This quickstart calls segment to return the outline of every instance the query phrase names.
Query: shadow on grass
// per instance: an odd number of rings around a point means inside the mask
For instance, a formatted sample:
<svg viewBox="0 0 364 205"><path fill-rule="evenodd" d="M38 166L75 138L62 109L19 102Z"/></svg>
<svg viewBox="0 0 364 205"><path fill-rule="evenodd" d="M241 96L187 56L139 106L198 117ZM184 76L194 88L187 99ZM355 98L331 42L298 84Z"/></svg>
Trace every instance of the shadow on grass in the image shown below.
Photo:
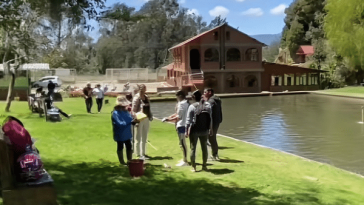
<svg viewBox="0 0 364 205"><path fill-rule="evenodd" d="M165 169L159 165L146 164L145 176L138 178L131 178L127 167L123 167L111 162L102 161L97 163L89 163L71 164L46 162L46 168L53 177L57 191L60 204L103 204L107 205L116 204L131 204L135 205L142 204L241 204L261 195L258 191L249 188L227 187L208 179L199 179L187 180L183 174L172 175L173 170ZM217 195L224 197L216 197Z"/></svg>
<svg viewBox="0 0 364 205"><path fill-rule="evenodd" d="M229 174L234 172L234 170L228 169L224 168L226 169L210 169L207 171L215 175L220 175Z"/></svg>
<svg viewBox="0 0 364 205"><path fill-rule="evenodd" d="M225 159L220 159L220 161L218 162L225 163L244 163L244 161L236 160L227 158Z"/></svg>
<svg viewBox="0 0 364 205"><path fill-rule="evenodd" d="M303 204L322 204L317 197L320 190L311 190L301 189L302 193L298 193L287 195L270 195L264 194L255 189L247 187L241 187L233 182L223 185L213 178L207 178L203 177L199 178L187 179L186 174L167 169L160 165L146 164L145 175L139 178L130 178L128 167L123 167L114 162L104 161L88 163L56 162L45 161L45 165L54 180L60 204L101 204L105 205L128 204L138 205L147 204L157 204L161 205L180 204L198 204L202 205L206 204L210 205L217 204L279 204L284 205L305 203ZM225 174L232 173L234 170L224 169L213 169L209 171L214 174ZM341 200L335 204L347 204L346 200Z"/></svg>
<svg viewBox="0 0 364 205"><path fill-rule="evenodd" d="M233 149L235 148L233 147L226 147L222 146L217 148L220 150Z"/></svg>
<svg viewBox="0 0 364 205"><path fill-rule="evenodd" d="M148 156L149 157L149 161L160 160L172 160L173 158L169 156L163 156L165 157L159 156L152 157Z"/></svg>

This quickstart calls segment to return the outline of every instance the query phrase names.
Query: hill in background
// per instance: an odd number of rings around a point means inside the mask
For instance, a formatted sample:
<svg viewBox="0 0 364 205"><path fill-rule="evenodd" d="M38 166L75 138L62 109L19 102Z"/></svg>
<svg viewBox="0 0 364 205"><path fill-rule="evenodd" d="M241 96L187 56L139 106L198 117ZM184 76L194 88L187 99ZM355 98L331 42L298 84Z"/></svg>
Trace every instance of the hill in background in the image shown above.
<svg viewBox="0 0 364 205"><path fill-rule="evenodd" d="M280 34L265 34L257 35L253 35L250 37L254 38L259 41L269 46L276 42L280 42L282 36L281 32Z"/></svg>

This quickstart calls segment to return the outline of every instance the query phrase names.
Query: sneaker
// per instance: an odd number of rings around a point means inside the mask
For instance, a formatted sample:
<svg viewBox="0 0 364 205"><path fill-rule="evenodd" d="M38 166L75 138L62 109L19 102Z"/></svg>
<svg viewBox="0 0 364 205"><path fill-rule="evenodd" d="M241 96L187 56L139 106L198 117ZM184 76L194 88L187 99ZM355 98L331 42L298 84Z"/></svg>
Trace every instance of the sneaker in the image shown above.
<svg viewBox="0 0 364 205"><path fill-rule="evenodd" d="M71 118L72 114L70 114L69 113L68 118Z"/></svg>
<svg viewBox="0 0 364 205"><path fill-rule="evenodd" d="M138 159L143 160L149 160L149 158L145 156L142 156Z"/></svg>
<svg viewBox="0 0 364 205"><path fill-rule="evenodd" d="M175 165L178 167L188 166L190 165L186 162L183 161L177 164Z"/></svg>
<svg viewBox="0 0 364 205"><path fill-rule="evenodd" d="M100 114L100 112L97 113Z"/></svg>

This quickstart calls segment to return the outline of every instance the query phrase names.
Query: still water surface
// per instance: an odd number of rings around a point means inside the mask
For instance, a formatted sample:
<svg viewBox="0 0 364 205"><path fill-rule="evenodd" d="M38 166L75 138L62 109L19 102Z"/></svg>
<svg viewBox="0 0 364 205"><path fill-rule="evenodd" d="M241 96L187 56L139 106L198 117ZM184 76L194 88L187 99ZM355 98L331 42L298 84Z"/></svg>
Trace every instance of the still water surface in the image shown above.
<svg viewBox="0 0 364 205"><path fill-rule="evenodd" d="M364 125L358 123L361 119L361 106L364 105L364 100L356 99L350 99L316 95L292 95L290 96L260 97L242 98L234 98L222 99L223 104L223 115L224 119L219 130L219 134L230 136L242 140L270 147L291 153L310 159L330 164L343 169L364 175ZM175 102L153 103L153 112L156 118L160 118L165 117L174 112Z"/></svg>

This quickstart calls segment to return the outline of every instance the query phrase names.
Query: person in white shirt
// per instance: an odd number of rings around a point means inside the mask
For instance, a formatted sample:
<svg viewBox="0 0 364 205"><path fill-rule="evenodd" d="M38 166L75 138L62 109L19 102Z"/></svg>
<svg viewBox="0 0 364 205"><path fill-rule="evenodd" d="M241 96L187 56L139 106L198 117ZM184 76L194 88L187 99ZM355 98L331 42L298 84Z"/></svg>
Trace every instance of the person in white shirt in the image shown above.
<svg viewBox="0 0 364 205"><path fill-rule="evenodd" d="M163 121L175 122L176 124L176 129L179 139L179 144L183 154L183 159L175 166L189 166L187 159L187 147L185 134L185 130L186 122L187 112L189 105L188 101L186 100L186 96L184 92L183 91L179 91L176 93L176 97L178 102L176 109L176 113L172 115L167 118L164 118Z"/></svg>
<svg viewBox="0 0 364 205"><path fill-rule="evenodd" d="M96 94L96 102L98 106L98 113L100 113L103 105L103 101L104 97L105 89L101 89L101 85L99 84L97 84L95 89L92 90L94 91L92 91L95 96Z"/></svg>

